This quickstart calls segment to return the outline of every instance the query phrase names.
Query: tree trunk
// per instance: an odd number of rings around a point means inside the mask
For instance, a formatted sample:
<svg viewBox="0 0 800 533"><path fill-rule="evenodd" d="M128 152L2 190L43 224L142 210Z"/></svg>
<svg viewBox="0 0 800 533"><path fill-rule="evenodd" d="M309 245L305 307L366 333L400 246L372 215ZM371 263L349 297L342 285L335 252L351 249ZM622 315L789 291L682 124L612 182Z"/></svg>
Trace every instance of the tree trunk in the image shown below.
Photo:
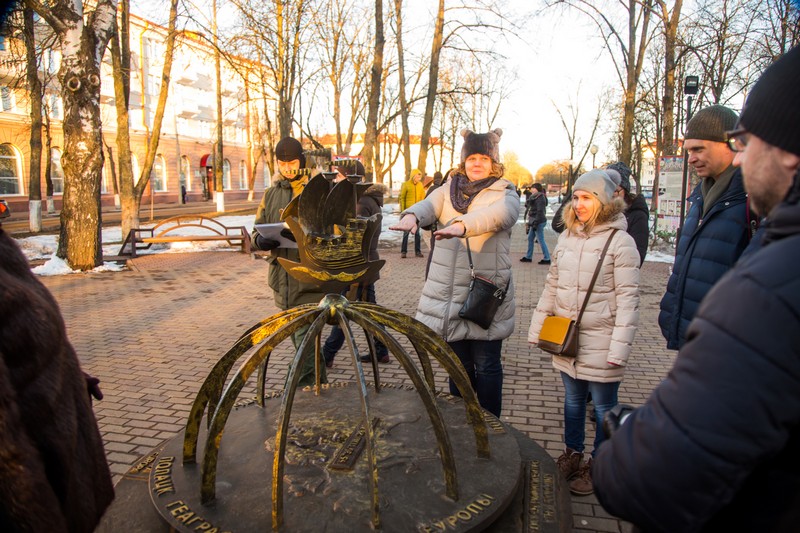
<svg viewBox="0 0 800 533"><path fill-rule="evenodd" d="M405 89L404 51L403 46L402 23L402 0L395 0L395 16L397 33L396 38L396 43L398 54L398 77L401 119L401 136L403 149L404 167L405 171L404 180L408 180L411 172L410 136L408 120L409 114L409 109Z"/></svg>
<svg viewBox="0 0 800 533"><path fill-rule="evenodd" d="M118 174L120 201L122 238L124 241L131 229L140 227L139 212L139 205L141 197L135 194L131 155L129 122L130 70L130 21L129 0L121 0L120 16L118 30L112 38L111 45L116 112L117 118L117 134L116 141L118 157Z"/></svg>
<svg viewBox="0 0 800 533"><path fill-rule="evenodd" d="M64 104L64 147L62 162L65 178L61 215L61 228L57 256L65 260L72 269L90 270L102 264L101 232L100 183L103 163L102 130L99 101L100 83L99 60L95 59L93 43L84 36L81 40L81 54L64 56L59 73Z"/></svg>
<svg viewBox="0 0 800 533"><path fill-rule="evenodd" d="M30 231L36 233L41 231L41 169L42 147L42 84L37 73L37 63L34 29L34 12L30 7L23 8L24 26L23 30L26 53L26 75L30 100L30 108L31 128L30 135L29 200L30 204L29 215L29 223Z"/></svg>
<svg viewBox="0 0 800 533"><path fill-rule="evenodd" d="M368 101L368 113L363 154L366 177L366 181L372 181L374 174L374 166L375 150L377 142L377 123L380 101L383 64L383 57L385 41L383 27L383 19L382 0L375 0L375 43L373 63L371 70L370 89Z"/></svg>
<svg viewBox="0 0 800 533"><path fill-rule="evenodd" d="M52 167L51 157L52 151L52 138L50 128L49 114L45 106L43 117L44 121L44 128L43 128L45 139L44 162L44 171L46 194L47 210L48 214L55 214L55 208L53 198Z"/></svg>
<svg viewBox="0 0 800 533"><path fill-rule="evenodd" d="M682 6L682 0L676 0L671 14L664 9L662 13L665 30L665 81L663 103L663 132L662 136L664 151L664 155L673 155L677 153L677 146L673 137L674 126L675 90L676 50L677 32Z"/></svg>
<svg viewBox="0 0 800 533"><path fill-rule="evenodd" d="M418 168L424 173L426 168L428 147L433 120L433 114L438 85L439 60L441 49L443 45L444 12L444 0L439 0L438 10L432 46L428 88L427 94L425 111L422 130L420 138L420 147L418 164Z"/></svg>

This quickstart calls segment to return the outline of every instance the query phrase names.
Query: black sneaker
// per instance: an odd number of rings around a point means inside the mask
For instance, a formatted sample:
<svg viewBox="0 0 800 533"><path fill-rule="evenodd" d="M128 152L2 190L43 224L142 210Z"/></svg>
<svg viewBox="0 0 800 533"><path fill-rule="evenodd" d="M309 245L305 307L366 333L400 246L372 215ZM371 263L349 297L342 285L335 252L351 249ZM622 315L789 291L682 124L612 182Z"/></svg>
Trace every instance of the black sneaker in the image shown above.
<svg viewBox="0 0 800 533"><path fill-rule="evenodd" d="M551 264L551 260L547 259L543 259L539 261L538 264L543 265L549 265Z"/></svg>
<svg viewBox="0 0 800 533"><path fill-rule="evenodd" d="M532 259L525 257L523 257L519 260L522 262L528 263L532 262Z"/></svg>

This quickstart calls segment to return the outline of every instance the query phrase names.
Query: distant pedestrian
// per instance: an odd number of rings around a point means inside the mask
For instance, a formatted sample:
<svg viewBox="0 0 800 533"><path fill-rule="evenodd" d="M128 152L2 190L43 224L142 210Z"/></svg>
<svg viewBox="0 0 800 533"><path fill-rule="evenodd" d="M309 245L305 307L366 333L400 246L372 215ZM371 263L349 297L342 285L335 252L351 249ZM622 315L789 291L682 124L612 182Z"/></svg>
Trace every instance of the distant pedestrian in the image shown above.
<svg viewBox="0 0 800 533"><path fill-rule="evenodd" d="M527 253L521 259L522 262L532 262L532 258L534 250L534 241L538 240L544 258L537 263L541 265L549 265L551 262L550 254L544 238L544 232L546 221L547 198L541 183L534 183L532 193L526 203L526 223L528 227L528 244Z"/></svg>
<svg viewBox="0 0 800 533"><path fill-rule="evenodd" d="M422 182L423 174L418 168L411 171L410 179L403 183L400 191L399 206L401 213L418 202L425 198L425 191ZM421 248L421 228L417 226L414 235L414 249L416 257L422 257ZM407 258L409 231L404 232L401 244L401 258Z"/></svg>
<svg viewBox="0 0 800 533"><path fill-rule="evenodd" d="M592 170L579 177L574 184L572 201L564 211L565 230L559 237L544 289L533 313L528 335L529 342L537 344L545 317L556 316L577 320L603 249L609 243L597 280L590 293L580 325L577 357L552 356L554 368L560 372L564 388L564 432L565 450L557 461L559 471L569 483L570 492L577 495L592 494L591 460L583 462L587 396L590 392L594 403L595 437L592 457L606 438L602 425L603 415L617 405L618 389L623 378L639 321L639 259L633 238L625 232L624 201L614 197L615 184L604 170Z"/></svg>

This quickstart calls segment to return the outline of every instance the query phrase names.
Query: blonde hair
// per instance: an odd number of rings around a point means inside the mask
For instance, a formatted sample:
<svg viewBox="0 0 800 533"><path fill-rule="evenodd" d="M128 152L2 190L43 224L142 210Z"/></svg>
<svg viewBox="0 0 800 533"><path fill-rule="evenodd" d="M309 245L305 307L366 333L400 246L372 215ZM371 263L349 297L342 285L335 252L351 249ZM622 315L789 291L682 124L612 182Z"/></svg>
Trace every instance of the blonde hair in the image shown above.
<svg viewBox="0 0 800 533"><path fill-rule="evenodd" d="M609 203L604 205L600 200L593 195L590 196L596 208L592 216L587 222L583 223L579 221L572 205L573 200L571 200L568 209L564 209L562 216L566 229L574 233L578 233L582 224L582 231L586 234L590 233L596 225L610 220L619 213L623 212L626 207L623 198L613 198Z"/></svg>

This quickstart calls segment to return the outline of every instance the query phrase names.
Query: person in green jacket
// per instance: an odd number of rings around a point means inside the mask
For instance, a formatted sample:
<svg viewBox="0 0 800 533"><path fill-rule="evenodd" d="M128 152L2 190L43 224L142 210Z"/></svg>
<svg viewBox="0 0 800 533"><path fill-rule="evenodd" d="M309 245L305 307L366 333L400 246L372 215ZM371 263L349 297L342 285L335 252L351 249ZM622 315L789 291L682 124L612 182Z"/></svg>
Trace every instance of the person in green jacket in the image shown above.
<svg viewBox="0 0 800 533"><path fill-rule="evenodd" d="M271 187L267 188L256 213L255 224L281 223L281 212L292 199L301 194L309 178L308 173L297 173L306 166L301 142L287 136L276 145L277 170L273 176ZM299 254L297 248L279 248L279 241L267 239L254 230L252 234L252 241L254 249L271 252L266 259L269 264L268 283L273 292L275 305L283 311L299 305L309 303L318 303L326 294L318 288L300 282L288 274L278 261L279 256L299 263ZM307 358L301 371L299 386L313 386L315 382L313 358ZM293 347L298 348L308 330L309 325L301 328L292 335ZM324 364L321 369L321 382L327 383Z"/></svg>
<svg viewBox="0 0 800 533"><path fill-rule="evenodd" d="M410 207L425 198L425 190L422 182L424 177L423 173L418 169L412 169L410 179L404 182L401 187L399 201L400 212L403 212ZM417 227L414 236L415 257L422 257L420 228ZM403 235L401 247L401 258L406 258L410 231L405 231Z"/></svg>

